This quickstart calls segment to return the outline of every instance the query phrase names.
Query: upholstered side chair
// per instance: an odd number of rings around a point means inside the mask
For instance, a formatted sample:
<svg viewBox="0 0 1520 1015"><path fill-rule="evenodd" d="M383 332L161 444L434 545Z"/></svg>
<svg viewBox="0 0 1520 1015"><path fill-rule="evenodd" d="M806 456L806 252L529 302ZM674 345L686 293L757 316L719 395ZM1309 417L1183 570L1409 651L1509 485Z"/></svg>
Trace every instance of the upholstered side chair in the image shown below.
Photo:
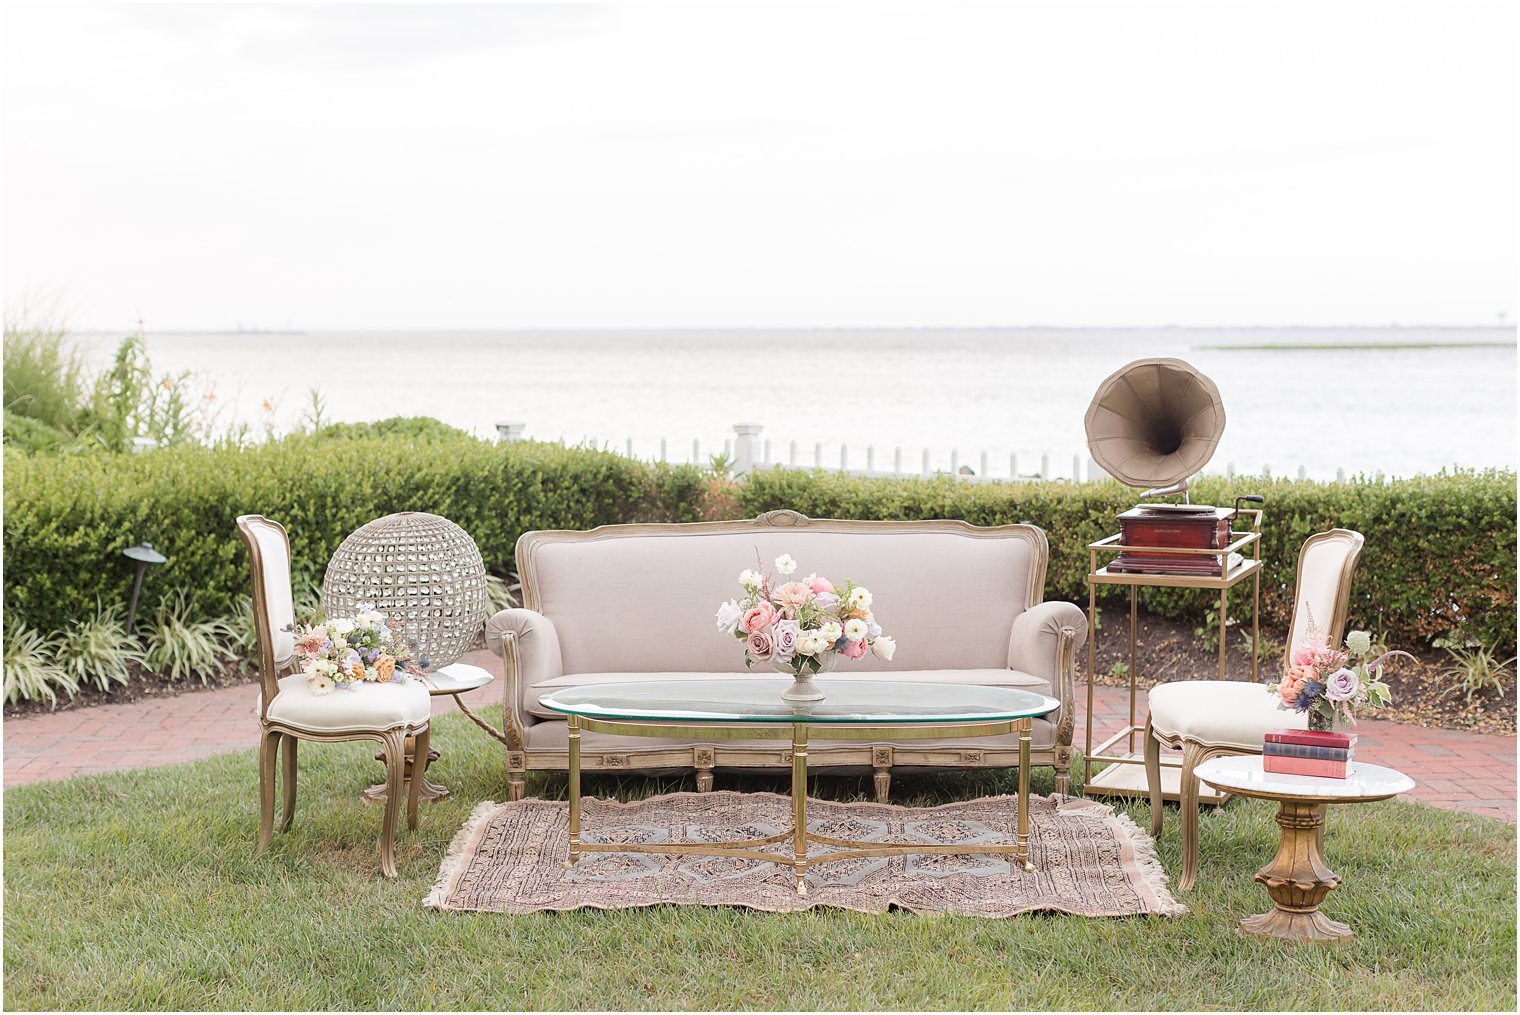
<svg viewBox="0 0 1520 1015"><path fill-rule="evenodd" d="M1179 803L1185 853L1179 890L1189 890L1196 880L1198 863L1197 838L1199 783L1193 772L1200 763L1217 756L1261 754L1264 734L1272 729L1306 728L1307 715L1277 709L1277 699L1256 682L1214 681L1180 681L1159 685L1149 692L1149 717L1145 733L1145 765L1151 805L1151 834L1159 837L1163 824L1160 752L1163 744L1183 750ZM1360 533L1339 528L1309 536L1300 551L1295 588L1295 603L1284 659L1284 670L1295 649L1305 641L1312 622L1324 639L1337 644L1346 626L1353 571L1365 539Z"/></svg>
<svg viewBox="0 0 1520 1015"><path fill-rule="evenodd" d="M258 710L260 724L259 759L261 818L256 853L263 853L272 842L275 808L275 783L277 760L283 761L283 811L280 830L291 828L296 804L298 742L302 740L326 742L374 739L382 744L387 768L387 795L380 839L381 868L387 877L395 877L394 837L402 795L406 792L408 828L416 829L422 771L409 780L405 772L406 739L415 736L417 758L427 758L431 707L428 691L418 682L370 684L356 690L318 697L311 694L306 677L291 671L295 653L294 633L286 629L294 622L289 541L284 527L259 515L238 516L237 527L250 556L255 627L259 651L258 671L261 688Z"/></svg>

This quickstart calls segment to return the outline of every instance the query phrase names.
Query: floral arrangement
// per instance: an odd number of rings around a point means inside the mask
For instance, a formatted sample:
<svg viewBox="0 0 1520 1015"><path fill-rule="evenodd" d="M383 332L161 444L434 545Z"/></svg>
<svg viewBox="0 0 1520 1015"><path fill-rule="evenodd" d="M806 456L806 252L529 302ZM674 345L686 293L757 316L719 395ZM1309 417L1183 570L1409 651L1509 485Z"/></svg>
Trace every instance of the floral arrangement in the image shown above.
<svg viewBox="0 0 1520 1015"><path fill-rule="evenodd" d="M776 584L761 569L744 570L738 578L742 595L721 604L716 615L718 631L744 642L746 668L760 661L803 678L832 667L838 656L861 659L868 651L882 660L891 660L896 648L895 640L883 634L872 613L873 594L848 579L840 586L817 574ZM778 576L789 579L799 567L790 555L783 554L773 561Z"/></svg>
<svg viewBox="0 0 1520 1015"><path fill-rule="evenodd" d="M1310 714L1312 729L1316 716L1327 729L1339 717L1355 725L1355 710L1364 707L1382 708L1391 702L1390 688L1378 678L1388 660L1396 656L1412 657L1401 651L1389 651L1373 657L1371 635L1365 631L1352 631L1347 635L1344 648L1331 648L1310 618L1306 642L1292 653L1289 667L1278 683L1267 685L1268 691L1279 696L1278 709Z"/></svg>
<svg viewBox="0 0 1520 1015"><path fill-rule="evenodd" d="M355 617L330 619L321 624L292 626L286 629L295 633L296 666L307 677L312 695L323 696L358 683L406 682L409 674L420 677L423 666L414 661L409 644L391 629L385 616L368 606L362 605Z"/></svg>

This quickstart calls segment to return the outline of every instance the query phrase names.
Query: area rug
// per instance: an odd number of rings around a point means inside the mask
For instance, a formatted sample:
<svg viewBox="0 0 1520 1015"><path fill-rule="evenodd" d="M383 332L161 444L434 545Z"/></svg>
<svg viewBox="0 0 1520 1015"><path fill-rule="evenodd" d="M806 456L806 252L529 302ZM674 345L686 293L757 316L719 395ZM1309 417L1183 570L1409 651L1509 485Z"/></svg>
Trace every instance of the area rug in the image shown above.
<svg viewBox="0 0 1520 1015"><path fill-rule="evenodd" d="M1032 911L1053 911L1083 916L1178 915L1187 911L1171 897L1151 839L1128 818L1095 800L1032 797L1029 811L1033 874L999 855L910 855L845 860L813 868L808 873L809 895L799 897L791 869L763 861L692 855L591 852L566 871L568 810L565 801L530 800L479 804L452 843L425 906L443 910L517 913L584 908L614 909L669 904L736 906L781 913L825 906L876 914L894 907L915 912L1005 917ZM791 826L791 800L778 794L720 791L664 795L629 803L585 798L581 809L585 842L715 841L767 837ZM808 800L809 831L834 838L939 843L1013 843L1016 798L1001 796L924 808ZM765 848L788 855L790 843Z"/></svg>

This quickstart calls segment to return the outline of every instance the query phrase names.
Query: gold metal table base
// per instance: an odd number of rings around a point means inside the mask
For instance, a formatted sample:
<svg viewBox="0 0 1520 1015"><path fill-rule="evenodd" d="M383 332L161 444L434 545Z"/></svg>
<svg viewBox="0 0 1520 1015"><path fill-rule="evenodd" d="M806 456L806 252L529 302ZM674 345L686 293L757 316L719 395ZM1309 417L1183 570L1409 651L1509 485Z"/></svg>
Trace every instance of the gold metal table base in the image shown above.
<svg viewBox="0 0 1520 1015"><path fill-rule="evenodd" d="M426 770L441 757L437 750L430 750L424 770L423 781L418 798L423 802L435 802L446 798L451 794L447 787L433 782L426 777ZM476 725L503 744L508 744L508 739L505 734L482 719L469 709L463 699L463 691L451 694L457 707ZM386 783L378 783L361 792L361 798L365 803L378 804L384 803L388 794ZM409 736L406 741L405 768L405 777L409 782L413 772L415 739ZM375 760L385 763L384 751L375 754Z"/></svg>
<svg viewBox="0 0 1520 1015"><path fill-rule="evenodd" d="M1254 876L1254 880L1264 885L1275 906L1273 911L1241 919L1238 930L1242 935L1291 941L1338 944L1350 941L1355 935L1348 925L1331 919L1318 910L1326 895L1340 884L1340 877L1326 864L1322 851L1325 805L1323 800L1280 798L1276 822L1281 828L1280 848L1274 859Z"/></svg>
<svg viewBox="0 0 1520 1015"><path fill-rule="evenodd" d="M597 852L719 856L772 863L793 868L798 895L807 896L806 872L811 868L839 860L912 854L1009 855L1028 873L1036 870L1030 856L1028 821L1030 752L1032 719L1028 718L991 723L891 727L791 724L793 825L786 831L762 838L716 843L683 842L650 844L588 843L581 838L581 730L648 736L693 735L693 730L720 738L755 737L768 727L720 727L690 724L673 727L623 721L595 720L568 714L569 806L568 856L562 867L570 870L584 853ZM1016 812L1016 843L963 846L952 844L888 843L832 838L807 831L807 751L810 728L824 739L929 739L947 736L986 736L1017 731L1019 738L1019 764ZM792 854L762 852L759 848L791 840ZM821 854L810 852L809 845L831 846L835 851Z"/></svg>

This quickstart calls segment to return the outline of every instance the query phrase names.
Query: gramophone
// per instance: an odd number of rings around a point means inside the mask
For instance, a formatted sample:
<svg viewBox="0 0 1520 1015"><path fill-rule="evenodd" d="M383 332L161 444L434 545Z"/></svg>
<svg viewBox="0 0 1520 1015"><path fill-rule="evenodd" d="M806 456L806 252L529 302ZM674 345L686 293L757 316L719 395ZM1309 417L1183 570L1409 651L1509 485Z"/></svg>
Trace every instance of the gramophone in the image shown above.
<svg viewBox="0 0 1520 1015"><path fill-rule="evenodd" d="M1229 545L1231 526L1242 500L1261 502L1256 496L1238 498L1234 509L1192 504L1188 496L1188 482L1213 456L1227 421L1215 383L1191 365L1175 357L1136 360L1113 373L1099 387L1084 417L1089 448L1095 462L1125 485L1144 488L1143 498L1183 495L1182 503L1143 503L1119 515L1122 545L1147 550L1124 550L1106 566L1110 573L1221 575L1222 555L1202 553L1166 553L1167 548L1195 551L1220 550ZM1241 557L1231 553L1225 571L1233 570Z"/></svg>

